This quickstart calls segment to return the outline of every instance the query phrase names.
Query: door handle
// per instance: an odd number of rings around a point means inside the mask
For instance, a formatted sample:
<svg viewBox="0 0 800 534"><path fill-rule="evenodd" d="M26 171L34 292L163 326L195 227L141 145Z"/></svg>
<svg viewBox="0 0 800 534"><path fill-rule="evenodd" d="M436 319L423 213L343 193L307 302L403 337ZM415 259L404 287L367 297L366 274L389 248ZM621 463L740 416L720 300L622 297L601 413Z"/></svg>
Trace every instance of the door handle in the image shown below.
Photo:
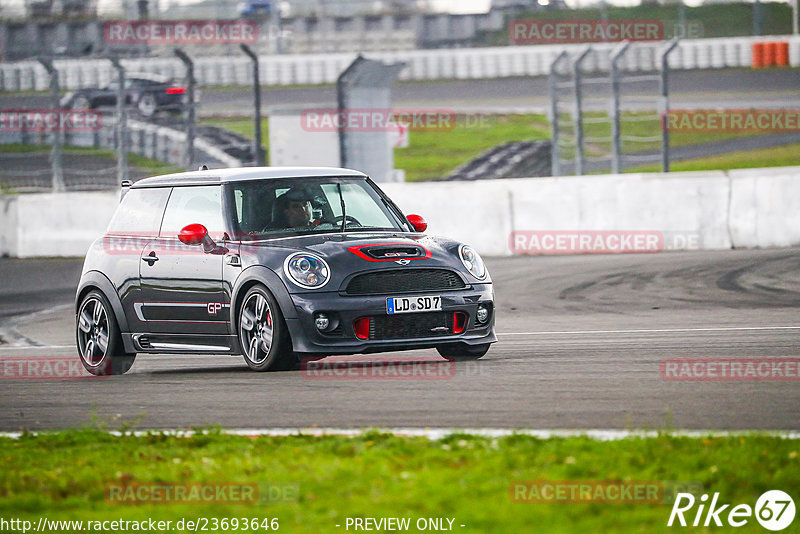
<svg viewBox="0 0 800 534"><path fill-rule="evenodd" d="M154 251L152 251L146 256L142 256L141 260L147 262L149 266L153 266L155 262L159 259Z"/></svg>

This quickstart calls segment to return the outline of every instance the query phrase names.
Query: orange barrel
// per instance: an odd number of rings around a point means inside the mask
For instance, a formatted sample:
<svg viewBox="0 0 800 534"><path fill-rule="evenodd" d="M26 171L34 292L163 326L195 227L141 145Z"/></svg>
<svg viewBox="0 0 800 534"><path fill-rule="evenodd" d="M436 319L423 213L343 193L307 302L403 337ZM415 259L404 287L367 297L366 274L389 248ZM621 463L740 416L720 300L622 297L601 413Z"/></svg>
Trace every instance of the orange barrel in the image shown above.
<svg viewBox="0 0 800 534"><path fill-rule="evenodd" d="M764 42L756 42L752 44L752 68L764 68Z"/></svg>
<svg viewBox="0 0 800 534"><path fill-rule="evenodd" d="M763 62L765 67L774 66L776 57L777 46L777 42L764 42L764 47Z"/></svg>
<svg viewBox="0 0 800 534"><path fill-rule="evenodd" d="M789 43L785 41L775 43L777 47L776 49L775 64L778 66L788 66L789 62Z"/></svg>

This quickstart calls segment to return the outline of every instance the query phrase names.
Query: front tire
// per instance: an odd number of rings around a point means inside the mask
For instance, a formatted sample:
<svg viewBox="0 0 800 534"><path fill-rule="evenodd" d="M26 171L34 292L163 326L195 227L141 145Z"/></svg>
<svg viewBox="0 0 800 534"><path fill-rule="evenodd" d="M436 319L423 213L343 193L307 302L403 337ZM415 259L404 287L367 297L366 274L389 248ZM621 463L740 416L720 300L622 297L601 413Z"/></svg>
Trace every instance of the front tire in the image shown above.
<svg viewBox="0 0 800 534"><path fill-rule="evenodd" d="M92 290L86 295L81 303L76 319L76 338L79 356L84 367L88 372L96 376L120 375L126 373L132 366L135 360L136 354L125 353L118 325L112 308L107 298L100 291Z"/></svg>
<svg viewBox="0 0 800 534"><path fill-rule="evenodd" d="M149 93L145 93L139 99L137 107L140 113L145 117L152 117L155 113L157 108L157 104L154 96Z"/></svg>
<svg viewBox="0 0 800 534"><path fill-rule="evenodd" d="M245 361L250 369L259 372L274 370L284 370L291 369L297 364L297 359L293 352L290 336L280 309L273 295L261 284L253 286L246 294L238 313L238 325L239 339Z"/></svg>
<svg viewBox="0 0 800 534"><path fill-rule="evenodd" d="M477 345L455 344L438 346L437 350L441 356L450 361L457 362L462 362L478 360L486 354L490 347L490 343Z"/></svg>

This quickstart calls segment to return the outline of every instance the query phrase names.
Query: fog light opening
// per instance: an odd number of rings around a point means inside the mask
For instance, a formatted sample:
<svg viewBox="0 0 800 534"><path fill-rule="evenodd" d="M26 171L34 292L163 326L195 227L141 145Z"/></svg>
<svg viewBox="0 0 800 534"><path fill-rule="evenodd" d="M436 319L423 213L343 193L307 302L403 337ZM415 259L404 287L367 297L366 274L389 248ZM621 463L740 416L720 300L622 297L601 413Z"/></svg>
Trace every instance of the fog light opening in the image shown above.
<svg viewBox="0 0 800 534"><path fill-rule="evenodd" d="M483 304L478 306L476 313L476 321L481 324L483 324L487 322L489 318L490 313L488 307Z"/></svg>
<svg viewBox="0 0 800 534"><path fill-rule="evenodd" d="M322 332L326 331L330 325L330 320L327 315L322 313L315 314L315 325L318 330Z"/></svg>

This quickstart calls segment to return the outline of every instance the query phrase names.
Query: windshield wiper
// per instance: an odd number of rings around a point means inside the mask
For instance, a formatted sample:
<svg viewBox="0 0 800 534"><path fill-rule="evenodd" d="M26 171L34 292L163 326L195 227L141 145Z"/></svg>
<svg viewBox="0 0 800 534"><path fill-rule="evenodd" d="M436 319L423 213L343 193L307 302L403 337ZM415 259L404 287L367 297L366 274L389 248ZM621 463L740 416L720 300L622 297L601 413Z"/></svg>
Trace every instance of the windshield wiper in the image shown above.
<svg viewBox="0 0 800 534"><path fill-rule="evenodd" d="M340 200L342 212L342 222L341 231L342 233L346 232L346 205L343 196L340 182L337 182L337 190L340 197Z"/></svg>

